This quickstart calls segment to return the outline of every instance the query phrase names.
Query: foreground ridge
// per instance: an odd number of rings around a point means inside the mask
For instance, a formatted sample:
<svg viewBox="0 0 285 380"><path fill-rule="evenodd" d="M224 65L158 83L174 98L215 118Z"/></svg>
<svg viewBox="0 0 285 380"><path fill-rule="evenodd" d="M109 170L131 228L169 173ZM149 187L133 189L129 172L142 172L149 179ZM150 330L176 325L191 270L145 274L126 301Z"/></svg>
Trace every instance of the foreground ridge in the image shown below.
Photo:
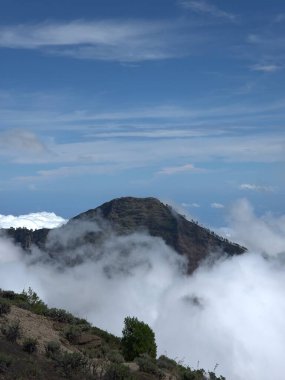
<svg viewBox="0 0 285 380"><path fill-rule="evenodd" d="M30 287L28 290L18 294L11 291L0 290L0 380L20 380L43 380L47 379L52 380L70 379L79 380L154 380L158 379L187 380L225 380L223 376L217 377L214 372L207 372L202 369L191 369L163 355L156 359L156 351L153 356L144 352L145 342L148 338L140 331L148 329L152 331L149 326L135 318L126 317L125 324L130 324L137 331L141 344L139 351L127 351L132 358L124 357L125 353L124 347L127 333L123 331L123 339L117 337L92 325L84 319L77 318L70 313L62 309L49 308ZM134 349L139 347L131 345L127 347Z"/></svg>

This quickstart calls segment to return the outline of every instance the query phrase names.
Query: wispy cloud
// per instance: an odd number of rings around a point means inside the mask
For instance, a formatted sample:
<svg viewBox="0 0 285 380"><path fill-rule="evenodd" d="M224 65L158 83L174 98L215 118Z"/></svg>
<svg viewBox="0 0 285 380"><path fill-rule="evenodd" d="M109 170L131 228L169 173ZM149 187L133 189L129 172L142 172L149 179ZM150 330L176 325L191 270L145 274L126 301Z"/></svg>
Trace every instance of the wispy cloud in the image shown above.
<svg viewBox="0 0 285 380"><path fill-rule="evenodd" d="M0 109L0 130L25 128L35 132L44 131L47 136L52 130L61 131L77 131L89 138L96 136L101 138L126 137L169 137L186 137L206 135L216 135L235 130L237 131L244 127L250 130L255 125L260 128L266 117L270 122L272 131L273 123L276 118L284 119L285 113L285 100L281 96L278 100L266 102L245 101L241 103L234 102L226 105L217 103L212 97L206 101L202 100L198 102L189 104L166 103L142 104L126 107L107 102L104 106L96 106L96 95L90 103L81 101L83 100L73 93L27 93L21 94L14 91L5 93L0 91L1 104Z"/></svg>
<svg viewBox="0 0 285 380"><path fill-rule="evenodd" d="M284 46L285 42L284 33L280 33L276 25L275 26L271 24L270 28L262 27L255 33L248 34L246 40L247 43L244 47L243 52L239 51L247 59L249 58L251 61L249 68L254 71L258 71L266 73L274 73L280 71L284 68L284 61L285 57L284 52Z"/></svg>
<svg viewBox="0 0 285 380"><path fill-rule="evenodd" d="M200 208L200 204L196 203L182 203L182 205L181 203L182 207L191 208Z"/></svg>
<svg viewBox="0 0 285 380"><path fill-rule="evenodd" d="M284 47L285 39L283 35L274 30L270 30L270 32L262 30L260 33L253 33L248 35L246 40L251 47L246 49L249 51L247 52L252 54L255 59L255 61L257 58L259 62L284 62Z"/></svg>
<svg viewBox="0 0 285 380"><path fill-rule="evenodd" d="M279 23L283 22L284 20L285 22L285 13L280 13L275 17L274 22Z"/></svg>
<svg viewBox="0 0 285 380"><path fill-rule="evenodd" d="M214 202L215 203L211 203L211 208L218 209L223 209L224 207L224 205L223 204Z"/></svg>
<svg viewBox="0 0 285 380"><path fill-rule="evenodd" d="M175 57L183 54L182 50L178 48L179 43L175 37L176 33L174 30L177 27L172 23L156 21L99 21L89 22L80 20L62 23L53 23L49 22L37 24L25 24L0 27L0 47L24 49L39 49L54 54L64 55L80 59L112 60L124 62L130 62L165 59Z"/></svg>
<svg viewBox="0 0 285 380"><path fill-rule="evenodd" d="M272 73L280 70L282 67L278 65L274 64L258 64L251 66L251 68L254 71L258 71L268 73Z"/></svg>
<svg viewBox="0 0 285 380"><path fill-rule="evenodd" d="M184 8L189 9L197 13L206 14L207 14L214 17L225 19L229 21L235 21L237 17L233 14L225 11L219 8L215 5L205 0L180 0L180 3Z"/></svg>
<svg viewBox="0 0 285 380"><path fill-rule="evenodd" d="M241 184L239 187L240 190L245 190L261 192L274 192L275 190L275 188L271 186L267 186L261 185L252 184L244 183L245 184Z"/></svg>
<svg viewBox="0 0 285 380"><path fill-rule="evenodd" d="M13 129L15 130L0 132L0 156L6 156L11 158L14 162L18 162L18 160L26 159L27 161L32 160L38 158L48 157L50 153L48 149L38 136L32 132L18 129Z"/></svg>
<svg viewBox="0 0 285 380"><path fill-rule="evenodd" d="M178 166L166 167L162 169L158 172L158 174L167 175L173 175L178 173L187 172L193 172L195 173L205 171L205 170L200 168L196 168L193 164L186 164L184 165Z"/></svg>
<svg viewBox="0 0 285 380"><path fill-rule="evenodd" d="M38 170L35 175L29 176L19 176L14 178L13 181L15 184L20 183L26 183L46 181L55 180L61 178L84 176L88 175L88 176L105 173L106 174L120 168L120 165L112 164L114 165L98 165L92 164L94 165L80 165L60 166L56 168L52 169L46 169Z"/></svg>
<svg viewBox="0 0 285 380"><path fill-rule="evenodd" d="M40 150L33 153L27 148L23 150L15 148L11 151L7 150L0 151L2 157L13 162L25 164L36 164L45 163L61 165L64 175L69 175L69 171L74 172L69 166L93 165L106 167L106 165L116 168L134 168L151 166L161 167L158 173L164 175L170 175L181 172L190 172L194 173L201 172L206 170L194 166L191 162L208 162L218 157L223 162L284 162L285 136L281 135L268 135L252 133L246 137L238 135L224 135L214 136L208 135L195 137L155 138L143 139L139 137L131 139L98 138L82 139L74 142L50 140L46 148L47 152ZM174 162L173 166L165 167L165 162ZM185 161L189 163L181 165L176 164Z"/></svg>

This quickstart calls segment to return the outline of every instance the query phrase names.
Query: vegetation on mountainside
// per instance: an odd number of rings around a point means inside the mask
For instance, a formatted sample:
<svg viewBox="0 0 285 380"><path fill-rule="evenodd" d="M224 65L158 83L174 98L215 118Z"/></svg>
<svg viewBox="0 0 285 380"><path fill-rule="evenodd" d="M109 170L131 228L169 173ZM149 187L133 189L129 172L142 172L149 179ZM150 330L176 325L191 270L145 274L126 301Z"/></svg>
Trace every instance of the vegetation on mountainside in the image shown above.
<svg viewBox="0 0 285 380"><path fill-rule="evenodd" d="M121 339L96 327L91 326L86 320L78 318L62 309L49 308L31 288L19 294L9 291L0 290L0 332L0 380L58 380L63 379L86 380L153 380L157 379L180 380L226 380L222 377L217 377L213 372L207 373L203 369L195 370L185 366L164 355L156 359L156 346L154 333L148 325L134 317L125 317L125 324Z"/></svg>

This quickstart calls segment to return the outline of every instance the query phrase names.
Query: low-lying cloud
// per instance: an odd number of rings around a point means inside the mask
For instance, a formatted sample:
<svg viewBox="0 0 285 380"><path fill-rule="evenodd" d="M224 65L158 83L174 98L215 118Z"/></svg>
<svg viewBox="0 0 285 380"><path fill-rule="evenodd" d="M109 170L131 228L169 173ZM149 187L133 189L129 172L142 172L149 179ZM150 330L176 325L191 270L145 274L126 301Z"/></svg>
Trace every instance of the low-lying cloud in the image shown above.
<svg viewBox="0 0 285 380"><path fill-rule="evenodd" d="M64 227L61 236L61 254L55 252L58 230L53 230L49 240L49 247L54 253L54 258L35 249L31 256L25 255L7 239L0 239L0 287L19 291L31 285L50 306L63 307L81 316L86 317L96 325L119 335L126 315L134 315L150 324L155 331L160 355L164 353L183 360L196 368L198 361L201 367L212 370L218 362L218 372L232 380L256 379L263 380L270 378L281 380L285 369L284 359L285 339L285 294L285 217L275 218L270 215L258 218L247 201L243 200L233 207L229 228L233 237L250 248L250 252L241 256L220 259L214 266L202 266L190 277L186 276L184 259L167 246L161 239L138 233L127 236L118 236L105 224L83 224L75 229L69 224ZM96 248L80 240L83 234L92 232L101 234L101 244Z"/></svg>
<svg viewBox="0 0 285 380"><path fill-rule="evenodd" d="M17 216L11 215L0 215L0 228L11 228L9 227L18 228L23 228L23 227L34 230L44 228L54 228L59 227L67 222L67 220L59 216L54 213L44 212L39 212L37 213L32 213L24 215Z"/></svg>
<svg viewBox="0 0 285 380"><path fill-rule="evenodd" d="M275 217L269 213L268 213L260 217L255 216L254 210L250 203L245 199L242 199L236 202L231 211L230 216L230 228L228 231L228 237L235 241L242 243L252 251L273 256L277 256L285 252L285 216Z"/></svg>

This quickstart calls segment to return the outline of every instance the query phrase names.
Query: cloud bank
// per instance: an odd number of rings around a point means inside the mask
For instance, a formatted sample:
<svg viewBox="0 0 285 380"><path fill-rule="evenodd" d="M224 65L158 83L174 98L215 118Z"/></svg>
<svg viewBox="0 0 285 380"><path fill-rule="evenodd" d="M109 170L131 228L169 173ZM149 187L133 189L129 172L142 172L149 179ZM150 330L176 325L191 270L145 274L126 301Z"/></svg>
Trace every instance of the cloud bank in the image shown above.
<svg viewBox="0 0 285 380"><path fill-rule="evenodd" d="M284 292L285 288L285 216L276 219L269 214L258 219L247 200L241 200L233 207L229 225L232 235L250 248L250 252L244 255L221 260L211 267L204 265L190 277L185 276L183 258L170 249L162 240L140 233L119 237L105 225L83 224L74 228L68 223L60 234L63 253L52 260L44 253L35 249L32 256L25 256L8 240L0 238L0 287L20 291L25 287L32 286L49 305L66 308L81 316L86 317L96 325L117 334L121 333L124 316L134 315L151 325L156 334L159 352L178 358L196 368L198 360L201 367L212 370L218 362L218 372L232 380L256 379L263 380L270 378L282 380L284 372L285 322L283 317L285 310ZM80 240L84 232L102 233L102 244L95 249ZM56 251L57 230L53 230L49 238L49 248Z"/></svg>
<svg viewBox="0 0 285 380"><path fill-rule="evenodd" d="M239 242L243 244L252 251L276 257L285 252L285 216L275 217L270 214L266 214L258 218L255 214L252 205L245 199L240 199L233 207L230 216L230 228L228 231L228 237L235 241Z"/></svg>
<svg viewBox="0 0 285 380"><path fill-rule="evenodd" d="M38 213L32 213L25 215L16 216L12 215L0 215L0 228L8 228L12 227L16 228L23 227L34 230L44 228L55 228L65 224L67 220L59 216L54 213L44 212L40 212Z"/></svg>

